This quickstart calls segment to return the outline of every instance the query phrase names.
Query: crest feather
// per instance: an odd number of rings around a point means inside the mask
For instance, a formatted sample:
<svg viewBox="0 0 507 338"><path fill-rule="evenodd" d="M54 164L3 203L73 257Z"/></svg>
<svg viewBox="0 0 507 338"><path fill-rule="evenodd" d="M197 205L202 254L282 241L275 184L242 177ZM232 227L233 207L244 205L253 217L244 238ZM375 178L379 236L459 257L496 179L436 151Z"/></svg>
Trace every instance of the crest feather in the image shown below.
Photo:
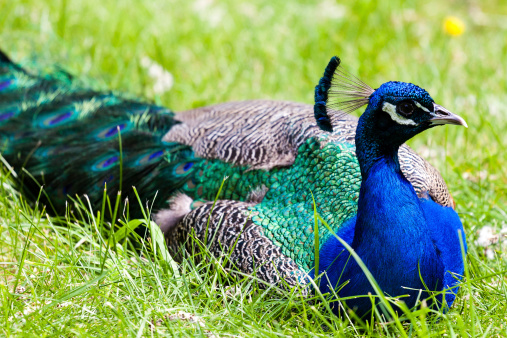
<svg viewBox="0 0 507 338"><path fill-rule="evenodd" d="M342 61L334 55L329 62L319 83L315 88L315 97L314 114L318 125L322 130L332 132L333 129L329 115L331 114L350 113L368 103L370 97L374 90L358 78L344 70L340 65Z"/></svg>

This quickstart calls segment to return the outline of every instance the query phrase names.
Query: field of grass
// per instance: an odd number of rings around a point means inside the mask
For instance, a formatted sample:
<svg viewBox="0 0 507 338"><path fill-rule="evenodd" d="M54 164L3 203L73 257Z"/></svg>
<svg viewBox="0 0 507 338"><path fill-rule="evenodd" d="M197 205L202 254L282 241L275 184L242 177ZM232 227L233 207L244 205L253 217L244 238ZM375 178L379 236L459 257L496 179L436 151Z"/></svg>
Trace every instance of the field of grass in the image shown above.
<svg viewBox="0 0 507 338"><path fill-rule="evenodd" d="M261 291L251 279L235 279L213 258L199 263L189 260L175 267L165 255L146 252L141 258L119 244L112 251L101 231L101 221L82 204L83 219L62 226L46 215L42 206L29 206L11 184L4 170L0 173L0 335L41 336L246 336L325 336L340 334L350 336L506 336L507 202L507 94L507 2L501 0L445 1L297 1L169 0L80 1L0 0L0 47L16 61L36 57L41 63L56 64L94 83L96 87L126 91L179 110L226 101L265 98L312 102L314 88L330 56L340 55L346 68L374 88L388 80L410 81L427 89L436 102L465 118L470 128L447 127L433 129L411 141L410 145L440 170L451 190L466 231L468 244L467 274L454 307L446 314L429 315L428 308L412 313L408 321L379 324L370 327L331 315L324 303L309 304L295 294L280 294L275 290ZM161 93L145 65L146 58L160 65L172 75L173 87ZM456 16L464 22L463 34L454 36L442 28L448 16ZM485 248L485 226L493 232L492 243Z"/></svg>

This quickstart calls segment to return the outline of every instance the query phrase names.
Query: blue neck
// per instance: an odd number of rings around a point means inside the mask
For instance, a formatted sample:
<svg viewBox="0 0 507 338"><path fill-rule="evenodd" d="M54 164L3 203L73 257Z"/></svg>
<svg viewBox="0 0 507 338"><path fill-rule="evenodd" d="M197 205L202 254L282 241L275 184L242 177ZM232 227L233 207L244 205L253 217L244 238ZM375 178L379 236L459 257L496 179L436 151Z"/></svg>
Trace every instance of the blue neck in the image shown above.
<svg viewBox="0 0 507 338"><path fill-rule="evenodd" d="M397 139L396 135L382 135L379 126L376 125L375 110L379 109L380 104L375 104L373 101L359 119L355 137L356 153L364 182L368 176L369 172L375 163L383 159L387 161L386 164L390 166L397 172L401 174L401 170L399 166L398 155L398 150L403 142Z"/></svg>
<svg viewBox="0 0 507 338"><path fill-rule="evenodd" d="M365 236L369 238L373 236L397 236L399 231L404 232L412 225L416 229L423 227L425 222L422 209L419 204L418 197L409 181L404 177L399 164L398 156L399 142L393 141L394 137L383 138L375 124L375 118L372 110L377 107L371 104L360 118L356 132L356 152L362 175L362 182L359 196L357 218L355 232L355 241Z"/></svg>

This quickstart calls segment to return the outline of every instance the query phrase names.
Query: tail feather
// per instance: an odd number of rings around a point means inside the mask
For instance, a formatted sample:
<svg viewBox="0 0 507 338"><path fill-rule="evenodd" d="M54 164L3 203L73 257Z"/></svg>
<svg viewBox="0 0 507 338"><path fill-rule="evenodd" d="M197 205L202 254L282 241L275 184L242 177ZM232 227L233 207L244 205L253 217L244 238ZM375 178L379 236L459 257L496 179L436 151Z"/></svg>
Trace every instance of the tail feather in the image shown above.
<svg viewBox="0 0 507 338"><path fill-rule="evenodd" d="M137 210L138 204L132 187L136 186L141 196L151 201L158 192L154 207L158 209L164 206L168 198L185 183L185 175L174 175L178 166L192 160L193 154L189 147L174 143L161 142L162 135L177 123L172 112L166 108L130 99L112 92L98 92L88 88L83 88L73 82L70 77L63 78L50 75L32 75L11 61L4 53L0 51L0 154L17 170L26 169L31 175L20 175L20 185L28 196L37 197L42 184L57 212L64 210L66 197L87 194L95 208L100 205L105 184L110 196L115 196L117 191L122 190L122 196L127 196L131 202L131 212Z"/></svg>

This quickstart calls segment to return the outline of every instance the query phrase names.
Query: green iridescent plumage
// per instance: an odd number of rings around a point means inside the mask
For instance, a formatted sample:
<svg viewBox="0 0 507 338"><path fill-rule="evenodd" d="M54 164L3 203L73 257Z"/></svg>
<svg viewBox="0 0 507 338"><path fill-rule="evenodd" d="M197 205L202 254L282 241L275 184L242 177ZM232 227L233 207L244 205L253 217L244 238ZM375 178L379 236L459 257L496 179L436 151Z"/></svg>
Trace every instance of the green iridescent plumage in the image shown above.
<svg viewBox="0 0 507 338"><path fill-rule="evenodd" d="M246 200L250 192L261 186L270 187L262 202L251 208L252 221L262 227L266 236L282 249L283 253L293 259L303 268L308 271L314 266L314 212L311 194L313 193L319 213L336 233L342 223L355 214L361 177L353 146L349 144L329 142L321 148L321 141L311 138L300 147L295 163L287 168L277 168L270 170L250 170L246 167L234 167L217 160L201 160L192 167L193 173L189 179L192 183L192 188L185 184L182 189L188 195L196 199L213 200L216 195L224 177L228 177L221 191L220 199ZM322 224L319 229L321 241L325 242L331 234Z"/></svg>
<svg viewBox="0 0 507 338"><path fill-rule="evenodd" d="M262 225L268 238L281 247L284 254L295 260L297 264L307 271L311 270L314 266L315 241L314 236L314 208L311 193L315 199L317 210L322 218L329 224L335 233L344 222L356 213L358 195L361 179L357 162L352 146L348 144L329 143L321 149L318 141L310 140L300 147L300 154L293 166L284 171L280 170L272 176L273 184L262 202L253 208L259 214L251 218L253 222ZM332 234L326 227L320 224L319 229L320 240L324 243Z"/></svg>

